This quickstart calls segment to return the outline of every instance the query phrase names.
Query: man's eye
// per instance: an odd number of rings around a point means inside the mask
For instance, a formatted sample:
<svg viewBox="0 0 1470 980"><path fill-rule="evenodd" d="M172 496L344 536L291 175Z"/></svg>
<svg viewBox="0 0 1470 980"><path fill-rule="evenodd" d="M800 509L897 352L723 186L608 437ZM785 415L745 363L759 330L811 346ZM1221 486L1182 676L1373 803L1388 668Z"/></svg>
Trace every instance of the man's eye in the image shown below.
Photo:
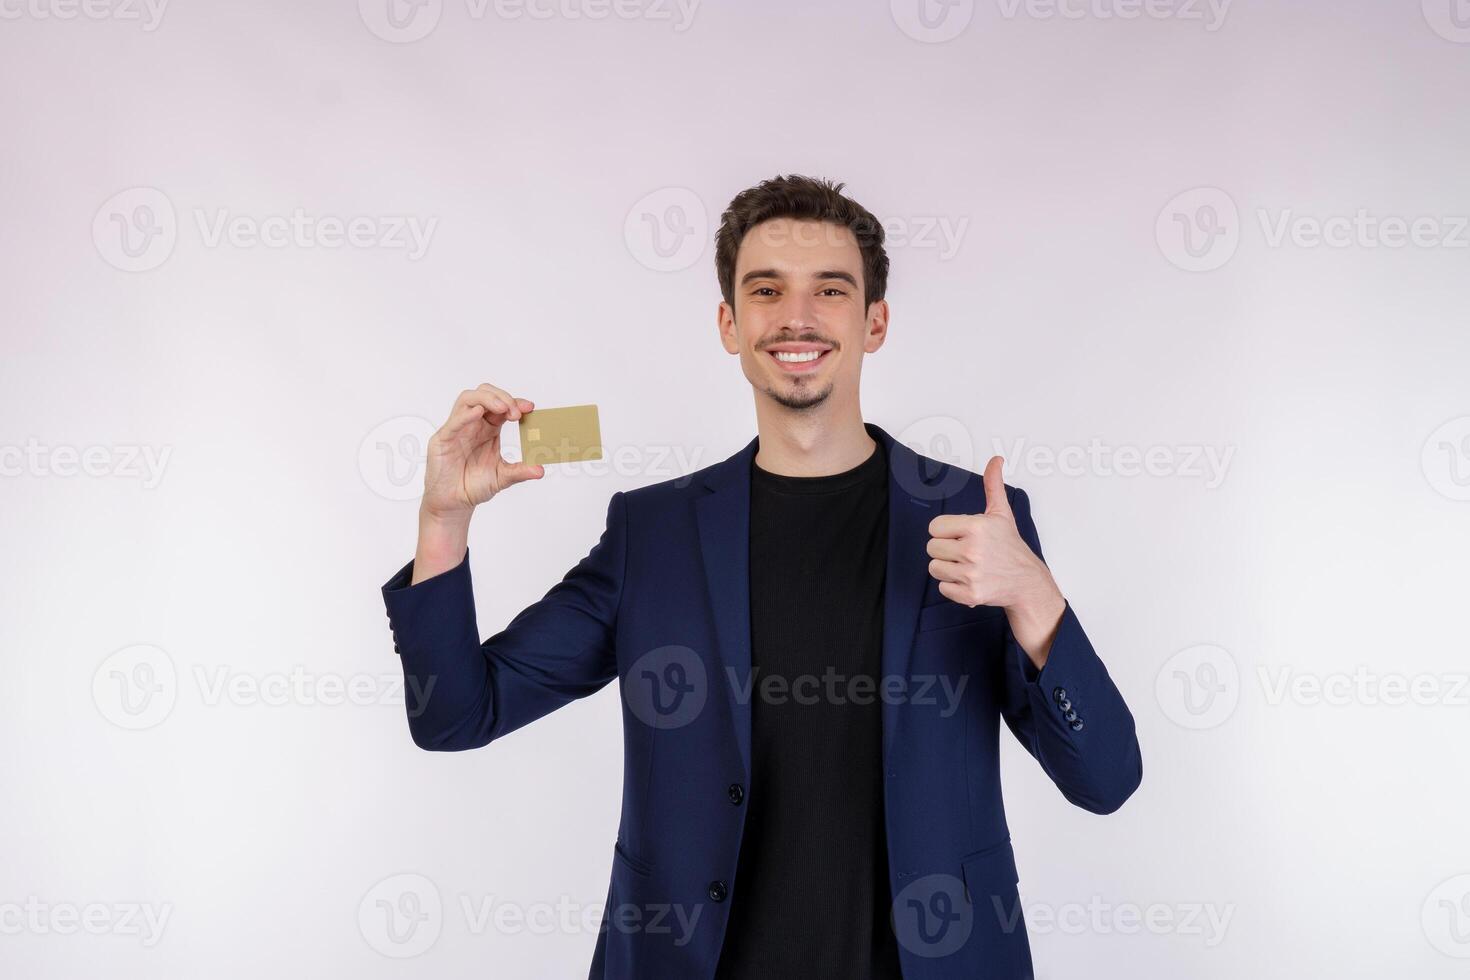
<svg viewBox="0 0 1470 980"><path fill-rule="evenodd" d="M837 287L829 287L823 290L823 294L838 295L845 295L845 291Z"/></svg>
<svg viewBox="0 0 1470 980"><path fill-rule="evenodd" d="M753 291L753 295L769 294L774 296L774 290L770 287L758 287Z"/></svg>

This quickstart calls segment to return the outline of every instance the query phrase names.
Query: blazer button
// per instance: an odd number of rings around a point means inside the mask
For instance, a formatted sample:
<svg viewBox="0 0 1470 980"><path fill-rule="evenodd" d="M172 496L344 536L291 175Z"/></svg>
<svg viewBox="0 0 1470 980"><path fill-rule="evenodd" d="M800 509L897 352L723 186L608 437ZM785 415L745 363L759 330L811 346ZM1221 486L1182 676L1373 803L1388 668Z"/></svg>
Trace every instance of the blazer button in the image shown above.
<svg viewBox="0 0 1470 980"><path fill-rule="evenodd" d="M1065 713L1071 711L1073 706L1070 700L1064 699L1058 702L1059 709Z"/></svg>
<svg viewBox="0 0 1470 980"><path fill-rule="evenodd" d="M744 794L743 787L737 783L731 783L728 788L728 799L731 804L737 806L743 802Z"/></svg>
<svg viewBox="0 0 1470 980"><path fill-rule="evenodd" d="M1070 722L1070 728L1074 731L1081 731L1084 727L1084 723L1080 719Z"/></svg>
<svg viewBox="0 0 1470 980"><path fill-rule="evenodd" d="M711 900L718 903L724 901L727 896L727 888L725 882L717 880L710 883L708 893Z"/></svg>
<svg viewBox="0 0 1470 980"><path fill-rule="evenodd" d="M1064 715L1064 719L1070 723L1078 720L1078 716L1075 711L1067 710Z"/></svg>
<svg viewBox="0 0 1470 980"><path fill-rule="evenodd" d="M1064 688L1059 687L1054 689L1053 693L1054 699L1058 704L1068 699L1067 693Z"/></svg>

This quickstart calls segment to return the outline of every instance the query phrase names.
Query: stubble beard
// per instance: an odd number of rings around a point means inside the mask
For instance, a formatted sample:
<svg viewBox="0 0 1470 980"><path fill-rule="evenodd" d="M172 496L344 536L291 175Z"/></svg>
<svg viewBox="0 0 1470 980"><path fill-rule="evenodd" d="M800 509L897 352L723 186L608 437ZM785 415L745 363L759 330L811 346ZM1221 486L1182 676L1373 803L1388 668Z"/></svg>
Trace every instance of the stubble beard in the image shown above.
<svg viewBox="0 0 1470 980"><path fill-rule="evenodd" d="M778 404L789 410L802 411L810 410L825 402L834 390L835 384L830 381L822 389L815 389L801 382L805 379L796 379L794 386L789 389L784 389L780 386L767 386L764 390L765 394Z"/></svg>

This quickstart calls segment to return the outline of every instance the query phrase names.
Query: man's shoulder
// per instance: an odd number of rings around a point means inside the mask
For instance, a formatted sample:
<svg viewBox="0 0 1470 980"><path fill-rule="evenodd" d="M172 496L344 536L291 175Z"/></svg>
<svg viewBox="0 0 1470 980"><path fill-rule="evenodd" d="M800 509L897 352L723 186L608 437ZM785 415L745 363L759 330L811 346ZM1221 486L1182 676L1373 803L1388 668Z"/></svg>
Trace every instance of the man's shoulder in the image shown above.
<svg viewBox="0 0 1470 980"><path fill-rule="evenodd" d="M681 500L702 495L706 492L705 483L715 470L729 460L722 460L686 474L620 492L627 502L642 507L666 505Z"/></svg>

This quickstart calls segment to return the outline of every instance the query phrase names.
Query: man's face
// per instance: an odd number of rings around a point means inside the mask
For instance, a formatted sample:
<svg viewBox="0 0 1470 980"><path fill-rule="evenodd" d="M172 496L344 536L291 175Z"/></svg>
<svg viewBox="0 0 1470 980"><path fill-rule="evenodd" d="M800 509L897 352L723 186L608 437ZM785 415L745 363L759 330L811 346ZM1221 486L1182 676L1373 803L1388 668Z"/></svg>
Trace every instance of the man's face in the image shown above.
<svg viewBox="0 0 1470 980"><path fill-rule="evenodd" d="M737 255L733 293L734 306L721 302L719 316L720 336L727 352L740 354L743 371L753 387L788 409L804 410L819 406L836 392L842 397L856 397L862 354L876 351L885 340L888 314L886 301L876 301L870 310L865 304L862 256L855 235L845 227L829 223L781 218L762 223L746 233Z"/></svg>

